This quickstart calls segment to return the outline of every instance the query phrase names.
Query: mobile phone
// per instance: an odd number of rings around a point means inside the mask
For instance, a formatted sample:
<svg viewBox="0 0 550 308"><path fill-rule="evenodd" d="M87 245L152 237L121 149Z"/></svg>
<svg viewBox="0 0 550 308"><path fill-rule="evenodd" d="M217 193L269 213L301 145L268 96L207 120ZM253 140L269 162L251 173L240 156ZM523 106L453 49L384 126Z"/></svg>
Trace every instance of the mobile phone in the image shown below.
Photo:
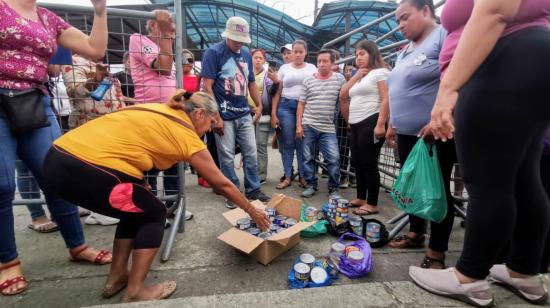
<svg viewBox="0 0 550 308"><path fill-rule="evenodd" d="M357 72L357 69L356 68L352 68L351 74L352 78Z"/></svg>
<svg viewBox="0 0 550 308"><path fill-rule="evenodd" d="M268 63L269 68L273 69L274 70L278 69L277 68L277 62L273 60L269 60Z"/></svg>
<svg viewBox="0 0 550 308"><path fill-rule="evenodd" d="M275 128L276 133L279 134L281 133L281 128L278 124Z"/></svg>

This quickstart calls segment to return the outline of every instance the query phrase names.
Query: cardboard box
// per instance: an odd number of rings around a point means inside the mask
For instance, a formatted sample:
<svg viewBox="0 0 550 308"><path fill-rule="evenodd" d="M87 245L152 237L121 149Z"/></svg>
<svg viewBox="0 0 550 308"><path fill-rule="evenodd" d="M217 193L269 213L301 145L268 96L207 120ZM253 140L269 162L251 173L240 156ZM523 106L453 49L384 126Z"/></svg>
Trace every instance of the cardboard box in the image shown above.
<svg viewBox="0 0 550 308"><path fill-rule="evenodd" d="M305 229L314 224L314 222L301 222L300 217L302 201L280 194L272 197L271 201L268 203L267 207L272 207L276 209L277 213L289 217L295 218L298 222L296 225L281 232L265 240L241 230L235 228L238 219L248 216L242 209L238 208L224 213L223 215L229 222L233 226L229 230L220 235L218 239L237 249L246 254L251 256L261 263L266 265L276 258L296 245L300 242L300 232ZM266 206L261 201L255 201L251 205L264 210Z"/></svg>

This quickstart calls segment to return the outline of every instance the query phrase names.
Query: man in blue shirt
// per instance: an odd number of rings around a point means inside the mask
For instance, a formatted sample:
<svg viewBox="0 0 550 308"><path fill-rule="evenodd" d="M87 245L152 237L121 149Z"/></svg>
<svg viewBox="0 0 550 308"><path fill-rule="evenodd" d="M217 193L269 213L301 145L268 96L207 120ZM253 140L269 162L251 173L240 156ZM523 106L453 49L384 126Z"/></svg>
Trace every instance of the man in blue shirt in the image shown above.
<svg viewBox="0 0 550 308"><path fill-rule="evenodd" d="M202 69L201 73L204 81L204 90L215 97L219 107L219 116L214 127L218 149L218 153L221 172L238 187L240 187L239 180L234 170L235 146L239 144L244 163L245 192L248 199L266 202L271 199L260 190L260 179L257 167L257 160L254 124L258 122L262 112L262 106L258 90L255 81L251 56L247 49L242 46L250 43L249 28L247 21L239 17L230 17L227 22L225 31L221 34L225 41L218 43L206 50L202 62ZM257 107L253 111L255 116L250 115L251 111L247 99L249 93ZM235 208L234 204L226 199L226 207Z"/></svg>

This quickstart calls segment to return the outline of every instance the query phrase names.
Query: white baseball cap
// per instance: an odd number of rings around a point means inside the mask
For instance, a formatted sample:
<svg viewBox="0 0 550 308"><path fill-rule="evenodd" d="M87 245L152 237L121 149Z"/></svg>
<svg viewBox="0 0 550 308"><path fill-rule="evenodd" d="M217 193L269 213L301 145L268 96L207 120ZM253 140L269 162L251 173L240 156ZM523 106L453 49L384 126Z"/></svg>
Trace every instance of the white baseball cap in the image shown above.
<svg viewBox="0 0 550 308"><path fill-rule="evenodd" d="M292 44L286 44L280 48L280 52L282 53L286 50L292 51Z"/></svg>
<svg viewBox="0 0 550 308"><path fill-rule="evenodd" d="M235 16L228 19L226 23L226 30L220 35L224 38L227 38L235 41L247 44L251 43L249 32L249 26L248 22L244 19L240 17Z"/></svg>

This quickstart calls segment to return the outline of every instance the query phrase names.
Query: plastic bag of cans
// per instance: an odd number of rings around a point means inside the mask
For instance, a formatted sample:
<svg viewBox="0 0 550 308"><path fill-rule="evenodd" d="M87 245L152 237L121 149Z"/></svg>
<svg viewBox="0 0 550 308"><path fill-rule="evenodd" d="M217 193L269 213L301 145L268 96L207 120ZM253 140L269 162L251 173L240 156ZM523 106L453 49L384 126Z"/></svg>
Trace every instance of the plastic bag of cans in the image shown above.
<svg viewBox="0 0 550 308"><path fill-rule="evenodd" d="M307 253L303 254L294 261L293 265L288 274L289 285L291 289L297 289L330 286L333 280L338 279L338 270L335 264L329 259L324 257L317 260L313 255Z"/></svg>
<svg viewBox="0 0 550 308"><path fill-rule="evenodd" d="M268 230L263 231L258 228L254 220L248 216L244 218L237 220L236 226L239 230L246 231L252 235L259 237L263 239L267 239L274 235L283 231L288 228L292 227L297 223L296 219L280 215L276 212L275 208L265 208L266 214L271 220L272 224Z"/></svg>
<svg viewBox="0 0 550 308"><path fill-rule="evenodd" d="M365 276L372 270L372 252L369 243L363 238L353 233L346 233L340 237L338 241L332 244L327 258L333 262L341 273L346 276L353 279Z"/></svg>

